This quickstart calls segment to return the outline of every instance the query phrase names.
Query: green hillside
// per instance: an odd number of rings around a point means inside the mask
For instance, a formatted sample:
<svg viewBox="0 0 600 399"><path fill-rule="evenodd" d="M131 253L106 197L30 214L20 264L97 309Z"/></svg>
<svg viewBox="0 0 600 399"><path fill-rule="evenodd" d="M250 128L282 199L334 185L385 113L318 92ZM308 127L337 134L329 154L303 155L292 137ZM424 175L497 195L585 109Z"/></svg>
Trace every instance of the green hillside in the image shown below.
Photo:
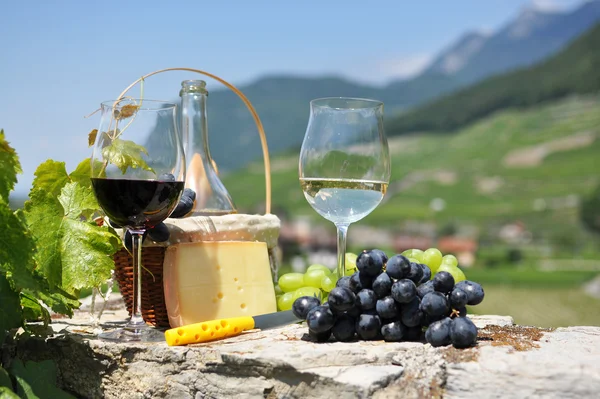
<svg viewBox="0 0 600 399"><path fill-rule="evenodd" d="M572 235L570 229L582 235L577 215L579 198L591 192L600 180L597 158L600 153L600 96L567 98L526 110L506 110L487 117L450 135L427 133L390 138L390 149L392 156L392 181L384 203L360 223L399 230L407 220L434 220L439 225L457 222L486 226L518 219L527 222L529 227L542 235L553 234ZM306 202L298 184L297 158L297 153L273 158L273 200L275 213L312 216L316 222L328 223L314 212ZM261 211L264 198L264 177L261 164L254 164L245 170L224 177L224 181L239 207L246 211ZM433 198L443 198L446 208L434 215L429 205Z"/></svg>
<svg viewBox="0 0 600 399"><path fill-rule="evenodd" d="M544 62L533 67L494 77L428 104L388 122L387 126L388 134L393 135L417 131L449 131L474 121L497 110L512 107L526 107L545 101L562 97L570 93L593 93L600 90L600 25L597 25L588 32L577 39L561 52Z"/></svg>

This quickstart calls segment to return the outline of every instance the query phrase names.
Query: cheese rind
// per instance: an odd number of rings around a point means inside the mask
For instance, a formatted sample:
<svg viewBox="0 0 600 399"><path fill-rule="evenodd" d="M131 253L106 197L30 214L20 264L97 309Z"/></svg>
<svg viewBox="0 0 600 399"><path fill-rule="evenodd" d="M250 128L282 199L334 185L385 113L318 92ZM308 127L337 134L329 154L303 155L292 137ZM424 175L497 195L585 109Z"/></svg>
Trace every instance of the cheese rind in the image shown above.
<svg viewBox="0 0 600 399"><path fill-rule="evenodd" d="M276 311L276 302L267 248L265 242L227 241L181 243L169 246L165 253L163 269L163 281L166 305L170 324L172 328L218 319L257 315Z"/></svg>

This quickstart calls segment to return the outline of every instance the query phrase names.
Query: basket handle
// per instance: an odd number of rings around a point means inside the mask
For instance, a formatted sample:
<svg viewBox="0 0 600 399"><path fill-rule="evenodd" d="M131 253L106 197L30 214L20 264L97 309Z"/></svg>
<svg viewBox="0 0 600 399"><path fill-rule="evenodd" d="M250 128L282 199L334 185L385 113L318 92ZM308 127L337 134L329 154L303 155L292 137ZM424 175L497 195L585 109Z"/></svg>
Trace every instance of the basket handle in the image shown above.
<svg viewBox="0 0 600 399"><path fill-rule="evenodd" d="M271 209L271 180L269 155L265 132L261 121L256 111L251 103L243 93L233 85L221 78L208 72L196 69L188 68L166 68L149 73L141 77L131 84L119 95L118 99L123 98L128 91L139 82L153 75L164 72L171 71L185 71L199 73L214 79L218 81L233 91L244 103L252 115L260 137L263 155L265 173L266 199L265 213L270 215Z"/></svg>

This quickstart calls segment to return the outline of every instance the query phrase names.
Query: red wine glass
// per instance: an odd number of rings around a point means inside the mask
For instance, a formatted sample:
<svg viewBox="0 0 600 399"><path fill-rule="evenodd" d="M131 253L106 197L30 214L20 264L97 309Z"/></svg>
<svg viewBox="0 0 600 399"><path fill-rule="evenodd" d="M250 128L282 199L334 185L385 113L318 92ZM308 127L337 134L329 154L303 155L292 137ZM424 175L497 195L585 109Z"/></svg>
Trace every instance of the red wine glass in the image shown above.
<svg viewBox="0 0 600 399"><path fill-rule="evenodd" d="M152 100L128 98L101 103L101 119L93 147L91 177L94 192L100 206L112 224L120 225L130 233L132 240L131 251L133 259L133 303L129 321L123 328L100 334L100 338L124 342L131 341L151 342L164 340L164 333L150 327L144 322L141 312L141 295L142 239L145 231L164 221L174 210L184 189L185 173L185 160L183 146L177 129L175 104Z"/></svg>

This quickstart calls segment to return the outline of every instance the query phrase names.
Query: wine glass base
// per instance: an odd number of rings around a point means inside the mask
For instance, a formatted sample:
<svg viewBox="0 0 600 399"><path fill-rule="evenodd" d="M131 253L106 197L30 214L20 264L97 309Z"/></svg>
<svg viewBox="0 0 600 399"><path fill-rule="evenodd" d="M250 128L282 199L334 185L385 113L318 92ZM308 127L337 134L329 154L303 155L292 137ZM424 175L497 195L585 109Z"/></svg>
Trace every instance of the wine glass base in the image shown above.
<svg viewBox="0 0 600 399"><path fill-rule="evenodd" d="M135 329L125 328L121 328L116 330L100 333L98 339L116 342L165 342L164 332L145 326L144 327Z"/></svg>

